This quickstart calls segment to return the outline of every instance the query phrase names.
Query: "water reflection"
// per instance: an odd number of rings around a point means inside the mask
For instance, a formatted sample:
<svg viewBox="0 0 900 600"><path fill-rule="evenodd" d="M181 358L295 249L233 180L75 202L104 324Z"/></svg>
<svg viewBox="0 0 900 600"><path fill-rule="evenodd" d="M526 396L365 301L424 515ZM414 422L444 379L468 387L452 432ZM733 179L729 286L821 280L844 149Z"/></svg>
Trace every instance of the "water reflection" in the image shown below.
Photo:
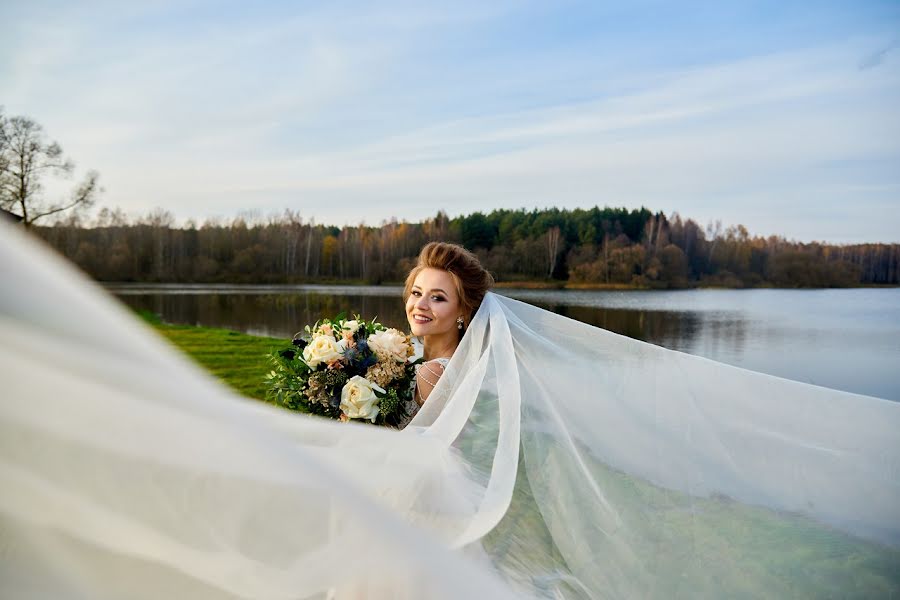
<svg viewBox="0 0 900 600"><path fill-rule="evenodd" d="M234 329L255 335L284 338L289 338L305 325L344 312L349 315L358 313L367 318L376 318L383 323L402 328L407 325L400 296L381 296L313 293L263 294L233 294L229 293L203 294L169 294L165 293L143 294L130 293L119 297L128 305L136 309L147 310L161 315L165 322Z"/></svg>
<svg viewBox="0 0 900 600"><path fill-rule="evenodd" d="M376 317L385 325L407 328L403 304L399 296L348 294L322 294L317 292L276 294L249 294L223 293L209 294L131 293L119 296L128 306L160 314L166 322L229 328L259 335L288 338L304 325L344 312L348 315L358 313L368 318ZM535 304L564 316L634 338L674 348L687 348L704 324L697 314L688 312L631 310L534 302ZM743 322L738 320L716 323L714 334L723 338L726 344L742 339Z"/></svg>
<svg viewBox="0 0 900 600"><path fill-rule="evenodd" d="M900 289L854 290L695 290L683 292L569 292L534 290L500 290L503 294L531 303L562 315L636 339L761 372L815 384L900 401L900 376L896 367L900 360ZM160 314L166 322L235 329L254 334L288 339L305 324L343 312L377 318L387 325L406 328L400 287L296 286L163 286L122 286L110 289L130 306Z"/></svg>
<svg viewBox="0 0 900 600"><path fill-rule="evenodd" d="M536 303L540 306L564 316L633 338L669 347L683 347L688 345L688 341L694 338L702 325L701 319L695 313L668 311L646 310L629 310L625 309Z"/></svg>

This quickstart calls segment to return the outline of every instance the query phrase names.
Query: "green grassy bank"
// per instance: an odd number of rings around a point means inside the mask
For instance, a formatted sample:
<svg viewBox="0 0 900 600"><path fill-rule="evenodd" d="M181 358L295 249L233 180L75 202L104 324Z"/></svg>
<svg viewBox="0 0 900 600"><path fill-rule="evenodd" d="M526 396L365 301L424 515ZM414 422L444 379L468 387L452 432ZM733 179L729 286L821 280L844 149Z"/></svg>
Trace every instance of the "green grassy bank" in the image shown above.
<svg viewBox="0 0 900 600"><path fill-rule="evenodd" d="M254 336L241 333L232 330L169 324L163 323L158 316L147 312L140 312L141 318L151 325L162 335L196 362L238 392L248 397L264 400L266 391L265 376L271 369L268 359L268 354L285 346L287 341L283 339Z"/></svg>

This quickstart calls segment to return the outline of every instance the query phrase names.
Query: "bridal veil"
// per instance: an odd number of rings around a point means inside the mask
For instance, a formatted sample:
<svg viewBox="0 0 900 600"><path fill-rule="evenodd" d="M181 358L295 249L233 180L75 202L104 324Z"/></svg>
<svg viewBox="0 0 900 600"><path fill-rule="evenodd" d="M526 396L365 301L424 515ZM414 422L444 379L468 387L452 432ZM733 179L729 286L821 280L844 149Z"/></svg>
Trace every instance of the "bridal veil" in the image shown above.
<svg viewBox="0 0 900 600"><path fill-rule="evenodd" d="M762 375L632 340L489 293L428 402L403 432L307 417L236 396L189 363L93 284L20 231L4 226L0 230L0 386L0 597L93 598L502 598L506 597L601 598L890 596L900 588L900 404Z"/></svg>

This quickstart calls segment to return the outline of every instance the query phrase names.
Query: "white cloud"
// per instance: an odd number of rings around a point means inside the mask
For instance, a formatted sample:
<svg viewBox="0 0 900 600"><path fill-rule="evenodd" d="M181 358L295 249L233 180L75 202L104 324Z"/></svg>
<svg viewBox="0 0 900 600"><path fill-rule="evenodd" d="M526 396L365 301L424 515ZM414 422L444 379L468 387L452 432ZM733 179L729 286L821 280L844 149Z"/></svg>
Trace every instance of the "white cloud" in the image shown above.
<svg viewBox="0 0 900 600"><path fill-rule="evenodd" d="M641 204L705 219L731 215L760 232L818 237L812 229L799 233L782 231L786 204L805 203L809 210L798 215L800 225L822 211L821 198L832 202L864 200L867 188L857 181L841 179L822 169L828 162L899 156L900 120L889 104L899 88L889 72L861 76L852 68L853 49L761 58L671 77L664 85L629 96L593 103L453 122L391 138L358 150L318 153L315 157L251 164L222 184L221 194L235 193L240 202L269 197L280 203L293 196L307 209L332 221L345 222L348 207L357 220L361 207L373 200L387 210L367 215L370 222L393 215L416 218L432 214L438 206L461 213L496 206L590 205L594 203ZM895 190L896 176L883 172L875 185L879 190ZM755 222L739 219L744 210Z"/></svg>
<svg viewBox="0 0 900 600"><path fill-rule="evenodd" d="M883 38L873 37L686 68L615 72L605 59L603 91L574 102L545 89L540 109L491 102L492 96L555 82L552 60L523 75L515 57L494 58L490 69L466 71L478 79L463 81L476 92L483 87L491 113L433 108L426 100L454 96L457 81L441 84L439 74L428 74L428 37L496 18L509 6L474 11L415 8L405 11L324 9L273 22L218 21L203 31L155 29L115 32L116 24L141 22L134 14L78 23L27 25L29 42L4 63L14 68L0 74L8 113L25 112L37 118L79 164L100 170L107 192L103 202L142 212L160 205L183 217L296 207L321 222L376 222L391 216L416 220L443 208L454 214L499 207L641 205L704 220L718 218L746 224L755 234L779 233L807 240L859 230L859 239L896 240L900 226L900 115L900 61ZM391 110L391 101L408 93L415 115ZM859 205L859 225L848 226L841 204ZM888 206L896 210L873 223L867 213ZM869 69L859 69L861 56L878 56Z"/></svg>

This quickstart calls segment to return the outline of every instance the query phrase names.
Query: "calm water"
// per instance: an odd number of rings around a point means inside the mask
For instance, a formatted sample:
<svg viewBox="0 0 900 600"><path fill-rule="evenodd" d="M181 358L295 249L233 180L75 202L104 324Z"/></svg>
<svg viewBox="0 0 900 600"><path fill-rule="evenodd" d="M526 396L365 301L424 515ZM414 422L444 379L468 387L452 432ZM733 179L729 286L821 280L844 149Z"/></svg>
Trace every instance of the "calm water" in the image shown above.
<svg viewBox="0 0 900 600"><path fill-rule="evenodd" d="M655 344L742 367L800 381L900 401L900 289L804 290L583 291L499 290L503 294L606 329ZM405 326L399 287L321 286L275 286L143 285L139 286L110 286L110 290L132 307L154 311L168 322L230 328L253 334L287 338L307 324L342 311L377 318L386 325Z"/></svg>

